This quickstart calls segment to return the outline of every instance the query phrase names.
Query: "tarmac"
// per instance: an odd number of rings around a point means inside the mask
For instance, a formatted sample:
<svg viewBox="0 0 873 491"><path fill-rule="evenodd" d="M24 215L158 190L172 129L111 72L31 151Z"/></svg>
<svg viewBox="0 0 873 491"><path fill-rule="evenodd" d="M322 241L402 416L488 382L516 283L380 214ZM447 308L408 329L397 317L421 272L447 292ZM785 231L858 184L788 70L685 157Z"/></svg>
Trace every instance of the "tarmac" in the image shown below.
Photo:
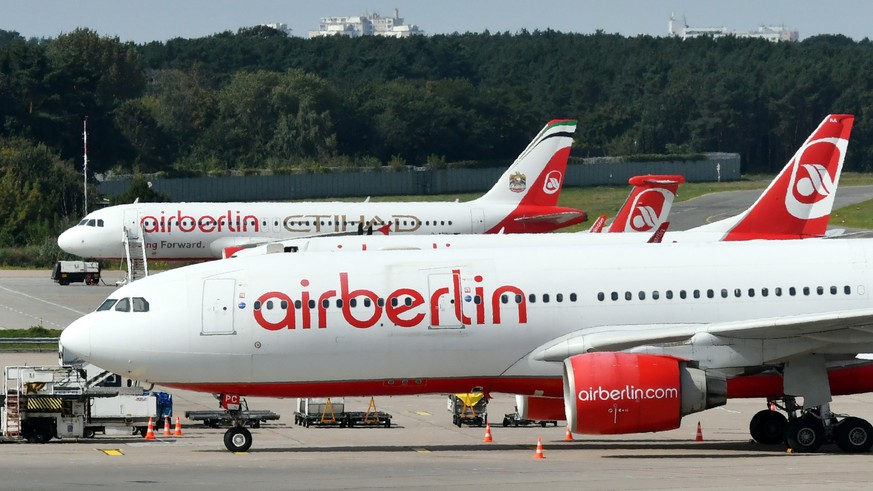
<svg viewBox="0 0 873 491"><path fill-rule="evenodd" d="M46 444L0 443L0 490L66 489L356 489L768 489L776 487L846 489L866 488L873 479L873 454L847 455L831 444L815 454L789 454L782 445L766 446L751 442L747 427L753 414L765 408L764 400L732 400L725 406L684 417L678 429L660 433L613 436L574 435L574 441L565 441L565 426L502 427L503 414L514 412L514 397L497 393L487 407L493 442L484 443L485 427L453 426L445 395L375 398L376 409L392 414L392 427L305 427L294 424L294 399L248 398L250 409L268 409L280 414L280 419L252 430L255 442L248 452L236 454L226 451L223 441L224 428L211 428L184 418L185 411L218 408L213 395L168 389L174 396L174 414L182 416L183 437L165 437L160 424L154 442L121 432L77 440L55 440ZM84 313L95 309L113 290L120 273L104 271L105 286L58 285L49 279L49 271L0 270L0 328L24 328L36 325L60 329ZM872 395L836 396L831 409L873 421ZM57 364L57 353L0 353L0 366ZM367 398L345 398L346 410L365 411L371 401ZM544 459L534 459L537 438L542 438ZM695 441L699 422L703 440Z"/></svg>

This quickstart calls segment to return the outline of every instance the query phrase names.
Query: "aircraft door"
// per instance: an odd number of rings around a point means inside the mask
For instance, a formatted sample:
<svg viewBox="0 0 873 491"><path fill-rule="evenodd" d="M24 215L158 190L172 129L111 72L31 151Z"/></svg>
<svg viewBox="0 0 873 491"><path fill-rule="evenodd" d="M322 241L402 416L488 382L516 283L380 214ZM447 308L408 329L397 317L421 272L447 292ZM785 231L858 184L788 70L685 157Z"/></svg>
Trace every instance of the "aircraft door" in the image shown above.
<svg viewBox="0 0 873 491"><path fill-rule="evenodd" d="M208 279L203 282L202 317L202 326L201 335L221 335L236 334L233 321L234 313L233 303L234 297L235 280L227 278Z"/></svg>
<svg viewBox="0 0 873 491"><path fill-rule="evenodd" d="M428 281L429 297L431 300L430 322L429 329L463 329L464 325L459 318L456 307L455 290L455 285L460 282L458 273L440 273L428 275Z"/></svg>
<svg viewBox="0 0 873 491"><path fill-rule="evenodd" d="M124 211L124 217L123 226L127 229L128 237L134 239L140 238L141 227L139 221L139 211L135 209L129 209Z"/></svg>
<svg viewBox="0 0 873 491"><path fill-rule="evenodd" d="M485 232L485 219L484 210L480 208L472 208L471 211L471 233L480 234Z"/></svg>

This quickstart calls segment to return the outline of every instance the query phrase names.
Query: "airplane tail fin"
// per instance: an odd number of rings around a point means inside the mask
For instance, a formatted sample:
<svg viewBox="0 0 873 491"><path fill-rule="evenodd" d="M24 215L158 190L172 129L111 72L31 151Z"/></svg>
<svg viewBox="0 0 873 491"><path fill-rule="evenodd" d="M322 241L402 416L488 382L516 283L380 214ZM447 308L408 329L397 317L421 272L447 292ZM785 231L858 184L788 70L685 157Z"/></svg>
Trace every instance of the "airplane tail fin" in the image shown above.
<svg viewBox="0 0 873 491"><path fill-rule="evenodd" d="M832 114L827 116L797 151L780 173L751 207L737 216L692 229L696 231L724 232L723 240L786 239L824 236L834 201L854 119L852 114Z"/></svg>
<svg viewBox="0 0 873 491"><path fill-rule="evenodd" d="M680 175L648 175L632 177L629 182L634 187L610 226L607 232L649 232L657 228L669 215L678 188L684 181L684 177Z"/></svg>
<svg viewBox="0 0 873 491"><path fill-rule="evenodd" d="M556 206L564 179L571 146L576 127L576 120L552 120L544 127L504 173L493 187L484 195L475 201L482 203L503 203L542 206Z"/></svg>
<svg viewBox="0 0 873 491"><path fill-rule="evenodd" d="M601 233L608 215L600 215L591 226L588 231L590 233Z"/></svg>

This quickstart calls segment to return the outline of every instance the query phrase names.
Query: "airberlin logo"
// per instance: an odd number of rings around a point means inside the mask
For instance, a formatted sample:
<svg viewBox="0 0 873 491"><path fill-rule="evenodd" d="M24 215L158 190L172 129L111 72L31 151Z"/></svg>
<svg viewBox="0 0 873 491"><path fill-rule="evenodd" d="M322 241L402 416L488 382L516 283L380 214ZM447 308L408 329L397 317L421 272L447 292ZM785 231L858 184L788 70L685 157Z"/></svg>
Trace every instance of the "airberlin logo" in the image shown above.
<svg viewBox="0 0 873 491"><path fill-rule="evenodd" d="M785 200L786 209L793 216L800 219L811 219L823 217L830 213L833 203L837 177L841 169L848 140L837 138L824 138L809 143L801 148L794 157Z"/></svg>
<svg viewBox="0 0 873 491"><path fill-rule="evenodd" d="M330 321L338 322L337 315L341 316L345 324L362 329L374 327L385 317L399 327L410 328L424 324L436 326L457 322L467 325L502 324L507 314L520 324L527 324L526 296L520 288L510 285L499 286L490 291L484 285L484 277L476 275L462 285L460 270L453 270L448 284L433 286L427 295L413 288L402 287L383 295L366 288L352 289L349 273L339 273L339 289L310 291L310 280L302 279L299 284L303 288L294 293L272 291L262 294L253 305L253 316L258 325L269 331L292 329L328 328Z"/></svg>
<svg viewBox="0 0 873 491"><path fill-rule="evenodd" d="M180 210L168 212L161 211L159 215L149 215L141 217L141 225L144 233L171 233L175 232L188 233L198 231L204 233L238 232L260 232L267 224L267 219L260 219L254 215L245 215L237 210L228 210L217 215L208 215L194 216L185 214ZM353 232L357 230L375 229L390 225L390 231L397 233L408 233L417 231L422 226L422 221L419 217L411 215L393 215L387 220L375 215L370 218L360 215L350 217L344 214L334 215L290 215L281 219L273 218L274 226L281 226L286 232L299 233Z"/></svg>
<svg viewBox="0 0 873 491"><path fill-rule="evenodd" d="M543 186L543 193L550 195L557 193L561 187L562 177L562 173L556 170L552 170L546 175L545 180Z"/></svg>
<svg viewBox="0 0 873 491"><path fill-rule="evenodd" d="M632 385L628 385L623 388L606 389L601 386L581 390L577 393L579 401L584 402L607 401L640 400L652 400L675 399L679 397L679 392L678 388L638 388Z"/></svg>
<svg viewBox="0 0 873 491"><path fill-rule="evenodd" d="M639 232L649 231L658 226L664 219L669 210L667 203L672 202L672 193L668 190L657 188L652 188L643 191L637 195L632 206L632 212L628 224L632 230Z"/></svg>

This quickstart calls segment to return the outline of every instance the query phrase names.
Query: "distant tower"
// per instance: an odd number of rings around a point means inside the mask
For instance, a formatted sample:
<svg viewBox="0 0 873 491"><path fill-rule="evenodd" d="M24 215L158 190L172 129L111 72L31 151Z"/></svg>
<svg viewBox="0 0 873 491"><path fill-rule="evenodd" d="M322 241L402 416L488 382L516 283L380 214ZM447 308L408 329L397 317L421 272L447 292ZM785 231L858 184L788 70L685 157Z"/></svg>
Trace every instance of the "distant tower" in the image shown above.
<svg viewBox="0 0 873 491"><path fill-rule="evenodd" d="M394 8L393 11L393 18L395 19L399 19L399 12L397 8Z"/></svg>
<svg viewBox="0 0 873 491"><path fill-rule="evenodd" d="M668 35L672 37L680 37L684 36L684 31L687 26L684 16L681 22L676 20L675 16L672 12L668 24Z"/></svg>

